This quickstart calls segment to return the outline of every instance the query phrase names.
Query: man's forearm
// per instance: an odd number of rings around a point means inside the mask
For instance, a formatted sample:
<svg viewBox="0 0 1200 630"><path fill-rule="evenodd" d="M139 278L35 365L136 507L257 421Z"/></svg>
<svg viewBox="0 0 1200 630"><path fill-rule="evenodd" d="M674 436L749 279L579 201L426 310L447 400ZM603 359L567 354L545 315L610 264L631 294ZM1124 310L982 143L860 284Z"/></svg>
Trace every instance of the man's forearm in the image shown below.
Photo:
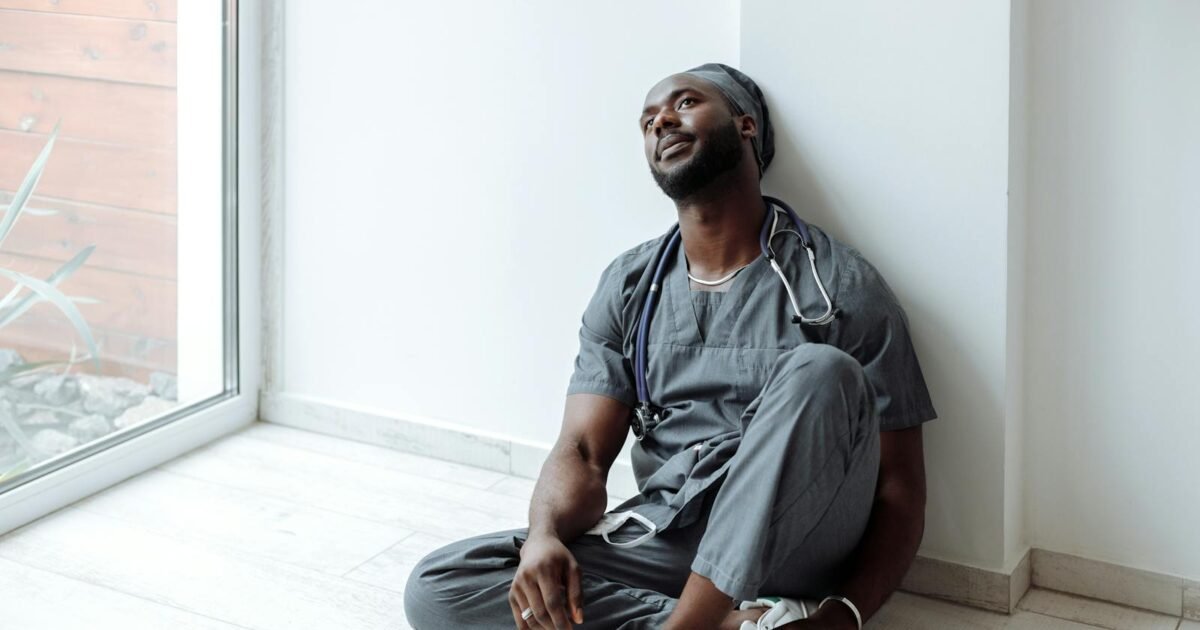
<svg viewBox="0 0 1200 630"><path fill-rule="evenodd" d="M849 599L859 610L864 622L873 615L899 586L910 567L922 539L924 524L924 499L898 485L895 489L882 488L877 494L867 529L855 552L849 576L834 593ZM856 628L853 615L846 606L838 602L829 602L822 609L820 616L838 622L828 627Z"/></svg>
<svg viewBox="0 0 1200 630"><path fill-rule="evenodd" d="M551 535L566 542L575 539L598 522L607 507L607 493L605 483L605 471L589 463L577 447L569 445L556 445L544 465L534 489L529 511L529 536Z"/></svg>

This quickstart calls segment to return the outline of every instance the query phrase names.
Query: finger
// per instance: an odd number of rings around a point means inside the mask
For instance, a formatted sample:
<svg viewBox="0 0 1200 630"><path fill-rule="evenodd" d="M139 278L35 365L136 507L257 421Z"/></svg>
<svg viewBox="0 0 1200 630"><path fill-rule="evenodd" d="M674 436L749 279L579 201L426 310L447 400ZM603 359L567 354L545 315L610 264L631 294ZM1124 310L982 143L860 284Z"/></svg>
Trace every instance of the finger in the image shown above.
<svg viewBox="0 0 1200 630"><path fill-rule="evenodd" d="M581 582L582 578L580 566L577 562L571 562L568 567L567 576L567 580L568 584L567 588L569 612L572 619L577 625L583 623L582 605L583 601Z"/></svg>
<svg viewBox="0 0 1200 630"><path fill-rule="evenodd" d="M526 601L515 581L510 590L509 601L514 616L515 626L518 630L528 630L529 626L524 618L522 618L522 612L527 606Z"/></svg>
<svg viewBox="0 0 1200 630"><path fill-rule="evenodd" d="M531 609L534 614L526 620L526 624L532 629L539 630L554 630L553 621L547 613L545 604L537 582L531 579L528 584L523 585L522 593L526 601L525 608Z"/></svg>
<svg viewBox="0 0 1200 630"><path fill-rule="evenodd" d="M555 580L551 576L539 575L538 582L547 615L552 620L552 625L547 626L559 630L569 630L572 626L567 614L567 599L564 585L561 579Z"/></svg>

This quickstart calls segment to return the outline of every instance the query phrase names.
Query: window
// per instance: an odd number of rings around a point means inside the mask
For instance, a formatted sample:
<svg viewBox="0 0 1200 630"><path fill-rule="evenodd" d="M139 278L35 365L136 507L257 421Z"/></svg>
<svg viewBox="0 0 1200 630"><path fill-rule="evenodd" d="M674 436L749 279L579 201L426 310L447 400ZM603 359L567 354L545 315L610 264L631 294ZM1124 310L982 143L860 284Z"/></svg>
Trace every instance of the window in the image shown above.
<svg viewBox="0 0 1200 630"><path fill-rule="evenodd" d="M235 94L236 62L235 4L214 2L46 2L42 0L0 0L0 492L192 413L237 393Z"/></svg>

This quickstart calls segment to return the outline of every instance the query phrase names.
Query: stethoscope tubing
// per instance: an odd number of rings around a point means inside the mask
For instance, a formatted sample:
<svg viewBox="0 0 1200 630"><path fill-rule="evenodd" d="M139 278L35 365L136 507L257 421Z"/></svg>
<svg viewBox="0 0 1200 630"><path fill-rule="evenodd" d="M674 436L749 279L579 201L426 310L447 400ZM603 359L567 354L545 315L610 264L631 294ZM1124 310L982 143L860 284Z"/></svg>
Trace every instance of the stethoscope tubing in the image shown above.
<svg viewBox="0 0 1200 630"><path fill-rule="evenodd" d="M801 243L805 249L812 249L812 239L807 225L788 204L777 198L764 195L763 199L770 204L774 204L784 209L797 229L801 238ZM760 231L760 246L764 255L769 258L774 258L773 250L770 248L768 236L769 228L773 227L772 220L765 220ZM768 204L767 211L772 212Z"/></svg>
<svg viewBox="0 0 1200 630"><path fill-rule="evenodd" d="M645 351L648 331L652 314L654 310L662 287L661 283L666 262L672 255L681 241L681 233L678 223L673 227L664 249L660 255L639 323L639 327L635 347L635 362L637 366L635 370L636 385L640 401L648 401L648 390L645 377Z"/></svg>

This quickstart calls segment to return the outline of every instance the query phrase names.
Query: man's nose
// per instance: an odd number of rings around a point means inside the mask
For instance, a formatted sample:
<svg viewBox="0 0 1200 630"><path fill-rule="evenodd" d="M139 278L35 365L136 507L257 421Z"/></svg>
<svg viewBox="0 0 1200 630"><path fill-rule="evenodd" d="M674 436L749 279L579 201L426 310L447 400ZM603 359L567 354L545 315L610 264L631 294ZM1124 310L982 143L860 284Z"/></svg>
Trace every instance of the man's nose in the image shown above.
<svg viewBox="0 0 1200 630"><path fill-rule="evenodd" d="M653 122L653 129L657 137L661 137L666 130L670 130L679 125L678 119L675 116L673 111L669 110L665 110L655 115Z"/></svg>

